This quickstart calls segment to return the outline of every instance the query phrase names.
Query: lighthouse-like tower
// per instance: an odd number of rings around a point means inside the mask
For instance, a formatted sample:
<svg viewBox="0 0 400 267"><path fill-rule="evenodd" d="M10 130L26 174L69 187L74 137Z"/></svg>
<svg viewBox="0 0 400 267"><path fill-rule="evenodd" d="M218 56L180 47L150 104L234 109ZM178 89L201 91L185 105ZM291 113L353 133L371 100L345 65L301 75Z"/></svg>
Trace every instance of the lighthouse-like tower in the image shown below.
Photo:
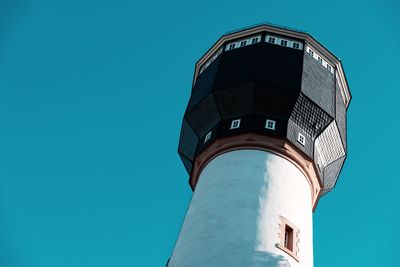
<svg viewBox="0 0 400 267"><path fill-rule="evenodd" d="M190 176L189 183L194 192L178 238L167 267L273 267L278 266L313 267L312 216L320 197L333 189L346 157L346 113L351 97L345 76L339 59L307 33L264 24L223 35L196 64L191 95L183 120L178 152Z"/></svg>

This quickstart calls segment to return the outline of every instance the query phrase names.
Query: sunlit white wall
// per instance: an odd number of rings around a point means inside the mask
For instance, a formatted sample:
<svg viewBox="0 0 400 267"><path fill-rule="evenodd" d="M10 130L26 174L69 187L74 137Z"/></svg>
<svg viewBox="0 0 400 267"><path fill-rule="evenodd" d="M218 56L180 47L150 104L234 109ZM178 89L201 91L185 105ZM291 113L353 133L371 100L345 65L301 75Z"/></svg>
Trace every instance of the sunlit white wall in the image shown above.
<svg viewBox="0 0 400 267"><path fill-rule="evenodd" d="M202 171L185 218L181 231L170 260L169 267L220 267L224 266L235 267L267 267L282 266L313 267L312 230L312 209L310 188L306 178L300 170L289 161L275 154L259 150L248 150L232 151L221 155L212 160ZM279 216L283 216L293 223L300 231L299 240L299 262L275 246L279 241Z"/></svg>

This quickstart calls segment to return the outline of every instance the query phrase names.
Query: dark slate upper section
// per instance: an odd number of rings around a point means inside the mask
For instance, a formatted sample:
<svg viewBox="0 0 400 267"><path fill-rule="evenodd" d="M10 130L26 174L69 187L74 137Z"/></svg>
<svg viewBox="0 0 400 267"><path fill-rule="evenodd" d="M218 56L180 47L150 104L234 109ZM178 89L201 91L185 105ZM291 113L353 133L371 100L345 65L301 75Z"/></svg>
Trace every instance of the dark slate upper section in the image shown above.
<svg viewBox="0 0 400 267"><path fill-rule="evenodd" d="M208 51L209 57L197 64L192 93L183 121L178 151L188 172L191 173L193 160L216 139L249 132L287 139L314 161L323 185L323 193L330 191L334 186L346 156L346 110L350 98L348 90L344 92L341 72L341 65L321 51L304 39L263 30L257 31L249 31L248 35L243 35L220 43L220 47L214 47L214 54ZM240 127L232 129L232 121L240 119ZM267 120L274 121L274 130L266 127ZM270 37L276 38L272 44Z"/></svg>
<svg viewBox="0 0 400 267"><path fill-rule="evenodd" d="M302 87L303 93L307 96L314 102L318 104L326 113L333 117L335 116L335 77L322 65L320 63L307 53L305 53L304 56Z"/></svg>

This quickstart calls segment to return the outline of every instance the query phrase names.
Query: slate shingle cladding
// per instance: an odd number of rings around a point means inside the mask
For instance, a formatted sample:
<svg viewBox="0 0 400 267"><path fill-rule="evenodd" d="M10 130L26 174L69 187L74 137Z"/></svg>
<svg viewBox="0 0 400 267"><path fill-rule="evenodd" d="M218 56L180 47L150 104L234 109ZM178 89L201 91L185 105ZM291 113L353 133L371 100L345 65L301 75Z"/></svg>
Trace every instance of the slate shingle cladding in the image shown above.
<svg viewBox="0 0 400 267"><path fill-rule="evenodd" d="M327 192L333 188L346 156L346 108L334 74L303 50L271 44L261 41L259 43L223 52L197 77L192 89L192 94L183 121L178 151L187 170L190 174L194 159L216 139L249 132L287 139L315 162L323 184L323 193ZM266 119L276 120L276 131L265 129L265 123ZM241 118L240 129L230 130L231 120ZM297 140L300 132L305 138L305 145L300 144ZM204 143L204 138L211 131L211 139ZM318 147L314 146L318 137Z"/></svg>

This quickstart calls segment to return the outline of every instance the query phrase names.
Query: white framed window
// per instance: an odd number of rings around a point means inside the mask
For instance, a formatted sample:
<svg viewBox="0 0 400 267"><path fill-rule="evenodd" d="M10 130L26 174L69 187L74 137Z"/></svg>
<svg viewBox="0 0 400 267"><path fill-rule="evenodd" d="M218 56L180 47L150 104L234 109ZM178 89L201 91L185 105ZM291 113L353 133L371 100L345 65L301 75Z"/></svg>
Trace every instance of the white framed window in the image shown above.
<svg viewBox="0 0 400 267"><path fill-rule="evenodd" d="M212 132L211 130L210 132L208 132L204 139L204 143L205 143L210 140Z"/></svg>
<svg viewBox="0 0 400 267"><path fill-rule="evenodd" d="M258 42L258 37L252 39L252 44L254 44Z"/></svg>
<svg viewBox="0 0 400 267"><path fill-rule="evenodd" d="M236 44L234 43L235 44L230 44L228 50L231 50L235 48Z"/></svg>
<svg viewBox="0 0 400 267"><path fill-rule="evenodd" d="M272 44L280 45L294 49L303 50L303 43L300 42L296 40L288 38L289 37L281 36L268 35L266 36L265 37L265 42Z"/></svg>
<svg viewBox="0 0 400 267"><path fill-rule="evenodd" d="M206 62L200 70L200 74L216 59L222 52L222 47L217 53Z"/></svg>
<svg viewBox="0 0 400 267"><path fill-rule="evenodd" d="M305 136L303 134L299 133L298 134L297 140L301 145L305 146L305 141L306 143L305 139Z"/></svg>
<svg viewBox="0 0 400 267"><path fill-rule="evenodd" d="M241 41L240 46L241 47L246 46L247 42L246 39L245 41Z"/></svg>
<svg viewBox="0 0 400 267"><path fill-rule="evenodd" d="M265 127L266 129L275 130L276 122L276 121L268 119L266 121Z"/></svg>
<svg viewBox="0 0 400 267"><path fill-rule="evenodd" d="M240 128L241 119L235 119L237 120L232 120L230 129L235 129Z"/></svg>
<svg viewBox="0 0 400 267"><path fill-rule="evenodd" d="M331 72L333 75L335 71L333 66L332 65L332 64L325 60L324 60L322 56L316 52L312 50L309 46L306 46L306 50L309 55L310 55L322 65L330 72Z"/></svg>
<svg viewBox="0 0 400 267"><path fill-rule="evenodd" d="M275 38L273 37L268 37L268 42L274 44L275 42Z"/></svg>

